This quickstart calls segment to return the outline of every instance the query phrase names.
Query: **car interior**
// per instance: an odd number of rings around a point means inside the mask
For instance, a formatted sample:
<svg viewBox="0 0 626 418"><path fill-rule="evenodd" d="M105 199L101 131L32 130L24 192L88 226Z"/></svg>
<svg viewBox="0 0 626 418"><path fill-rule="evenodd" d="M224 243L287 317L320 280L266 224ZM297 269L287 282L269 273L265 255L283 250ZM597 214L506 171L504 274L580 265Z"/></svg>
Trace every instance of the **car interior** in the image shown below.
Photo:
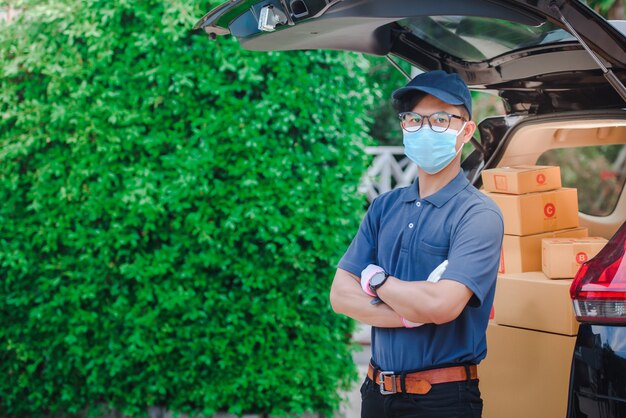
<svg viewBox="0 0 626 418"><path fill-rule="evenodd" d="M504 150L497 164L498 167L524 165L533 165L541 163L540 157L548 151L556 149L587 147L597 147L611 145L626 145L626 119L599 119L595 116L587 119L543 122L528 120L516 129L513 129L508 138L503 141ZM589 236L599 236L609 239L623 223L626 218L626 196L620 194L614 209L611 213L605 216L596 216L579 211L580 226L589 228ZM595 196L584 196L585 190L578 189L579 201L586 198L591 199ZM564 186L573 187L578 186L564 181ZM621 187L623 187L623 173L619 172L622 179ZM561 167L562 171L567 168Z"/></svg>
<svg viewBox="0 0 626 418"><path fill-rule="evenodd" d="M515 277L499 277L495 305L495 323L491 323L487 333L489 354L481 366L481 385L485 404L484 417L510 416L565 416L571 365L578 327L572 318L572 307L569 295L570 280L549 280L540 285L533 280L546 280L540 271L523 273ZM626 198L622 192L626 175L626 119L616 111L603 113L594 112L562 113L560 117L550 116L530 117L511 129L498 146L493 158L486 163L489 167L510 167L524 165L556 165L560 167L563 187L577 188L579 206L578 213L580 227L587 227L589 237L611 238L626 219ZM562 318L561 325L567 327L562 334L551 334L543 323ZM526 371L523 380L517 377L521 368ZM537 403L527 403L528 398L534 399ZM501 326L502 323L518 327ZM586 181L578 182L583 177Z"/></svg>

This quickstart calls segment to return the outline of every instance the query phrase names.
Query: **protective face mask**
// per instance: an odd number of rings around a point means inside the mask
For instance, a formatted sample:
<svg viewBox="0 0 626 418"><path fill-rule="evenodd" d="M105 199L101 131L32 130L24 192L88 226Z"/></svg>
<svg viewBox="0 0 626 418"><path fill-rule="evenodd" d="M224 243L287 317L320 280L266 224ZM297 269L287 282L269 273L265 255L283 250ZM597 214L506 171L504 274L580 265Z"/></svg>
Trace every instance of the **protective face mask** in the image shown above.
<svg viewBox="0 0 626 418"><path fill-rule="evenodd" d="M449 129L442 133L433 132L429 127L425 127L415 132L411 132L403 131L403 137L404 151L406 156L426 172L430 174L435 174L447 167L462 149L462 145L457 152L455 148L457 137L460 131ZM460 130L462 131L465 126L465 123Z"/></svg>

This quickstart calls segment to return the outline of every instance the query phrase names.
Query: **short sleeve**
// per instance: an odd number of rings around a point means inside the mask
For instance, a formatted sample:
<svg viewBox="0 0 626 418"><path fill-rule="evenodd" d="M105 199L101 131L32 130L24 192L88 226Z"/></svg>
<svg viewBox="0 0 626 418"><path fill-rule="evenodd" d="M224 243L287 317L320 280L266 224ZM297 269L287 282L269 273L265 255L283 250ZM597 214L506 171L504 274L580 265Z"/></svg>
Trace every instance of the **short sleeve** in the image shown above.
<svg viewBox="0 0 626 418"><path fill-rule="evenodd" d="M449 264L442 278L457 281L466 285L474 294L469 304L475 307L481 306L486 296L496 281L500 258L504 227L502 217L499 211L485 208L477 211L466 213L453 233L448 260Z"/></svg>

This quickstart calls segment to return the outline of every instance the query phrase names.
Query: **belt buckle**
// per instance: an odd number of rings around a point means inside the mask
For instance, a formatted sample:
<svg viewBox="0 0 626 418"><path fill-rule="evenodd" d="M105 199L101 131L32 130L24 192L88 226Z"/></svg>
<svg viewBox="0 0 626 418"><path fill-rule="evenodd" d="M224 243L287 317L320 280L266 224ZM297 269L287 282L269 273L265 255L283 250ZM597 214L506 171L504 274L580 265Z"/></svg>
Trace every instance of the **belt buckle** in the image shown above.
<svg viewBox="0 0 626 418"><path fill-rule="evenodd" d="M380 388L380 392L382 395L386 395L393 394L397 393L396 382L394 372L390 371L380 371L379 373L380 385L379 383ZM385 380L385 376L389 376L393 378L391 379L392 383L392 386L390 391L386 391L384 384Z"/></svg>

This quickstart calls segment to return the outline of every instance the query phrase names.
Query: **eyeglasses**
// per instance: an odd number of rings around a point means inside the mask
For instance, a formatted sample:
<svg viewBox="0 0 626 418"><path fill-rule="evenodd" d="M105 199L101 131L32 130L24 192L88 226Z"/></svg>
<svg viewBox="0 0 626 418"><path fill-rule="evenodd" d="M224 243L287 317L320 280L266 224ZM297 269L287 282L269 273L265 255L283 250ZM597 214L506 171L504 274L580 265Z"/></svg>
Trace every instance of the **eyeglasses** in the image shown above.
<svg viewBox="0 0 626 418"><path fill-rule="evenodd" d="M398 115L402 129L408 132L415 132L422 128L424 120L426 119L431 129L435 132L443 133L449 128L452 118L456 118L465 121L463 117L445 112L437 112L428 116L419 114L414 112L403 112Z"/></svg>

